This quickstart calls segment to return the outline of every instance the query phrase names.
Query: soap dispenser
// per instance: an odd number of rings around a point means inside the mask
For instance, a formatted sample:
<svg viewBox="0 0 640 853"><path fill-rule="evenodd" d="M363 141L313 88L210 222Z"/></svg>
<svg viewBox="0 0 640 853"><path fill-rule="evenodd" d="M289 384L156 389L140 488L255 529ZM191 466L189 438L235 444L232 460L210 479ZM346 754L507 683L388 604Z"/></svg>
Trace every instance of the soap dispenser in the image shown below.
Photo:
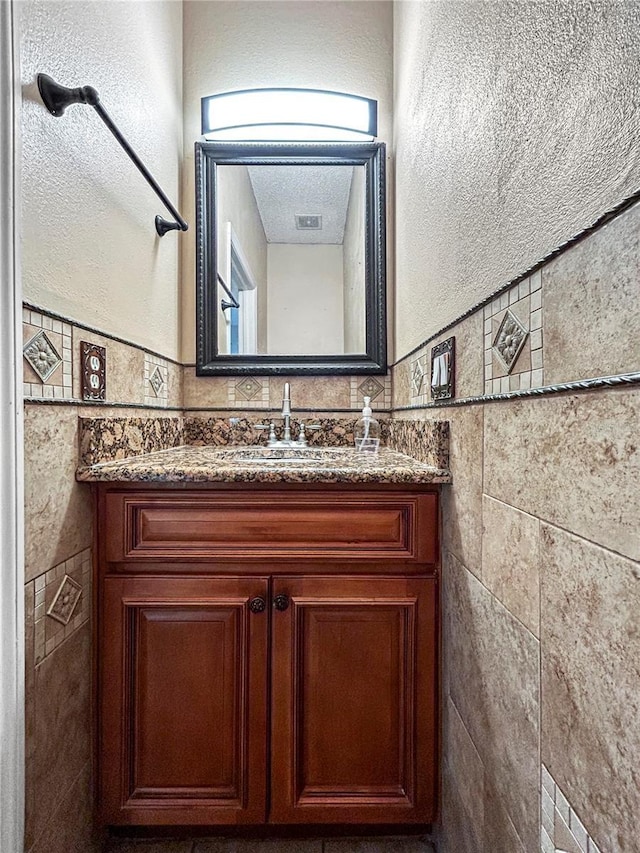
<svg viewBox="0 0 640 853"><path fill-rule="evenodd" d="M370 397L366 396L364 399L364 407L362 411L362 416L355 425L354 434L354 441L356 450L363 452L375 453L378 451L380 439L380 426L378 421L372 417L372 410L370 406Z"/></svg>

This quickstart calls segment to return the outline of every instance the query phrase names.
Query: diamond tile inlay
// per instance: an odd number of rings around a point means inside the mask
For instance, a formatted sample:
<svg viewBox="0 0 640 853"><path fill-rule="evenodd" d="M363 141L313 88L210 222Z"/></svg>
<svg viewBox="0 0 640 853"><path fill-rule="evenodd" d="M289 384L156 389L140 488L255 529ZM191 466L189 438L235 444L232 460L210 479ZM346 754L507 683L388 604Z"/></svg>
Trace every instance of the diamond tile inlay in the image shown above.
<svg viewBox="0 0 640 853"><path fill-rule="evenodd" d="M235 388L238 394L243 398L247 400L253 400L262 390L262 384L253 377L246 377L236 383Z"/></svg>
<svg viewBox="0 0 640 853"><path fill-rule="evenodd" d="M415 397L421 393L424 376L424 369L419 361L415 361L411 373L411 381L412 393Z"/></svg>
<svg viewBox="0 0 640 853"><path fill-rule="evenodd" d="M47 612L48 615L64 625L68 624L71 618L82 593L82 586L65 574L61 584Z"/></svg>
<svg viewBox="0 0 640 853"><path fill-rule="evenodd" d="M518 356L526 340L528 333L517 317L509 310L507 310L498 330L496 337L493 344L493 349L503 363L509 374L514 366Z"/></svg>
<svg viewBox="0 0 640 853"><path fill-rule="evenodd" d="M23 352L25 358L38 375L44 383L62 362L62 358L56 350L44 331L41 331L32 338L24 347Z"/></svg>
<svg viewBox="0 0 640 853"><path fill-rule="evenodd" d="M380 394L384 393L384 386L376 379L372 377L368 377L357 387L362 396L369 396L373 402Z"/></svg>
<svg viewBox="0 0 640 853"><path fill-rule="evenodd" d="M149 383L154 392L156 396L158 396L162 387L164 384L164 380L160 368L156 366L149 378Z"/></svg>

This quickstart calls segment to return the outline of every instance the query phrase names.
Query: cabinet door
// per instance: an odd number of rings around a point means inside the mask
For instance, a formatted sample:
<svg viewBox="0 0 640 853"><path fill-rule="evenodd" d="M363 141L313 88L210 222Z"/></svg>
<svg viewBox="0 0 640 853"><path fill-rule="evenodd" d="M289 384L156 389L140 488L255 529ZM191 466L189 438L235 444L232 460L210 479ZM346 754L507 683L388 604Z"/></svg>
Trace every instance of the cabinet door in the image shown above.
<svg viewBox="0 0 640 853"><path fill-rule="evenodd" d="M100 621L102 660L100 674L100 811L105 824L232 824L264 822L266 815L266 766L268 607L259 613L260 601L268 602L268 578L107 578L104 582Z"/></svg>
<svg viewBox="0 0 640 853"><path fill-rule="evenodd" d="M273 613L272 678L272 780L270 821L277 823L429 823L435 818L436 726L436 583L434 579L369 578L306 578L284 577L274 580L274 602L287 608Z"/></svg>

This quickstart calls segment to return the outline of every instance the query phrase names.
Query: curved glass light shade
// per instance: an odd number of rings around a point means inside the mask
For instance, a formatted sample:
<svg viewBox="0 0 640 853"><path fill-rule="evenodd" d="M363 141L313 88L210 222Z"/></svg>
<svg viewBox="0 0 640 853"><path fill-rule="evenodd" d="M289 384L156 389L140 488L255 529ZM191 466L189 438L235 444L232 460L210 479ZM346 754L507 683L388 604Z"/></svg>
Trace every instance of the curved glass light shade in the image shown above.
<svg viewBox="0 0 640 853"><path fill-rule="evenodd" d="M359 96L323 90L290 88L275 88L234 91L202 98L202 135L211 140L273 141L362 141L374 139L377 133L377 101Z"/></svg>

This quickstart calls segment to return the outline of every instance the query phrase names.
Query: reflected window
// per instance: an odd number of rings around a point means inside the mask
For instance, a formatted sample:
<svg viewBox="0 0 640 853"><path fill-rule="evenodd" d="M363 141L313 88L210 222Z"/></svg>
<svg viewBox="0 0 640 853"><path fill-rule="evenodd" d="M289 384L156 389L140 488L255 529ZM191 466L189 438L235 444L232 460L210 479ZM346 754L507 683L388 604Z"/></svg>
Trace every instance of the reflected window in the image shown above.
<svg viewBox="0 0 640 853"><path fill-rule="evenodd" d="M224 250L221 254L227 275L220 283L223 291L221 295L222 314L226 327L227 352L234 355L239 355L255 353L257 349L257 281L251 270L249 262L231 222L227 222L224 231Z"/></svg>

